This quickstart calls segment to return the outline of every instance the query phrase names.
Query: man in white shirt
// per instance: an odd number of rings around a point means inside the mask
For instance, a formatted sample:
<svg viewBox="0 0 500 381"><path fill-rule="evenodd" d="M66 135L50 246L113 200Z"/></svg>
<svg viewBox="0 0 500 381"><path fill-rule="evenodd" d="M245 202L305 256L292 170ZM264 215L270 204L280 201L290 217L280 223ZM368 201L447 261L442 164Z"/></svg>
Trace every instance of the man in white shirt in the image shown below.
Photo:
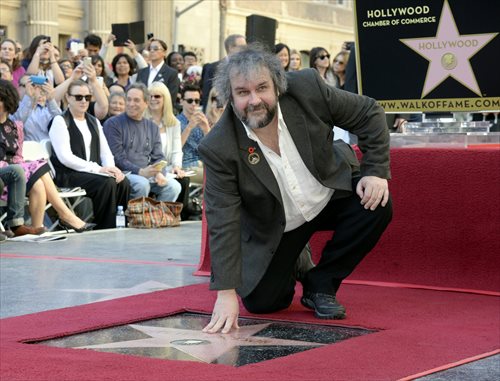
<svg viewBox="0 0 500 381"><path fill-rule="evenodd" d="M292 303L296 281L300 280L304 289L301 303L322 319L345 319L345 309L335 298L341 283L374 246L390 221L392 213L387 180L390 176L389 163L389 137L382 108L372 99L327 87L314 69L309 69L285 74L277 57L254 46L250 46L232 55L221 65L215 83L219 97L228 104L220 120L197 148L204 162L206 179L204 197L210 244L212 273L210 287L218 293L211 320L203 331L213 333L220 331L226 333L238 326L239 305L237 295L241 298L246 309L253 313L269 313L287 308ZM317 265L313 269L296 268L302 249L316 231L335 230L335 237L326 246ZM337 125L359 136L359 148L364 154L361 168L349 145L339 140L334 142L332 125Z"/></svg>

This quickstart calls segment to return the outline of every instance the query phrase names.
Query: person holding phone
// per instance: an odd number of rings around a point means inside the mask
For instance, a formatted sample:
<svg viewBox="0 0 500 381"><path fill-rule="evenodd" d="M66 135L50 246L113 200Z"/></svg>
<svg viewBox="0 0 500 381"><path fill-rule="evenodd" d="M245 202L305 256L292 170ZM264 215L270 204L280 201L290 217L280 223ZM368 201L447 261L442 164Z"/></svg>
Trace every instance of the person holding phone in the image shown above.
<svg viewBox="0 0 500 381"><path fill-rule="evenodd" d="M19 107L15 114L18 120L22 121L24 125L24 141L41 141L45 139L49 139L48 129L49 123L54 117L63 113L59 105L61 100L54 97L54 89L51 83L45 80L42 84L34 84L33 79L37 77L31 76L25 83L25 93L21 100Z"/></svg>
<svg viewBox="0 0 500 381"><path fill-rule="evenodd" d="M50 36L40 35L34 38L31 43L29 48L27 57L23 61L26 66L26 73L30 75L35 75L47 77L48 80L53 86L61 84L65 79L64 75L58 64L55 54L55 49L51 41Z"/></svg>
<svg viewBox="0 0 500 381"><path fill-rule="evenodd" d="M203 112L200 105L201 99L201 91L199 87L194 85L185 85L181 92L181 97L182 113L177 116L181 124L181 137L183 153L183 159L182 166L185 171L194 171L195 175L190 179L194 183L203 184L203 166L198 151L198 146L203 138L210 132L210 124L206 116Z"/></svg>

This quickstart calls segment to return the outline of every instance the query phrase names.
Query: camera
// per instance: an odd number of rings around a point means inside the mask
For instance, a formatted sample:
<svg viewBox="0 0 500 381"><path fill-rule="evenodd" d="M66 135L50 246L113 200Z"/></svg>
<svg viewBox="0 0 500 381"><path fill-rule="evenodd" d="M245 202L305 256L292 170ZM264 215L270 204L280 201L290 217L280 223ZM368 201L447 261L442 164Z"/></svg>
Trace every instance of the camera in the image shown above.
<svg viewBox="0 0 500 381"><path fill-rule="evenodd" d="M33 85L40 85L40 86L44 84L48 81L47 77L43 76L32 75L31 74L30 79Z"/></svg>
<svg viewBox="0 0 500 381"><path fill-rule="evenodd" d="M345 49L349 51L352 50L353 45L354 47L354 42L352 41L346 41L345 44Z"/></svg>
<svg viewBox="0 0 500 381"><path fill-rule="evenodd" d="M91 66L92 64L92 58L87 56L88 57L83 57L83 64L86 66Z"/></svg>
<svg viewBox="0 0 500 381"><path fill-rule="evenodd" d="M148 33L147 36L147 40L149 40L154 37L154 34L152 33Z"/></svg>

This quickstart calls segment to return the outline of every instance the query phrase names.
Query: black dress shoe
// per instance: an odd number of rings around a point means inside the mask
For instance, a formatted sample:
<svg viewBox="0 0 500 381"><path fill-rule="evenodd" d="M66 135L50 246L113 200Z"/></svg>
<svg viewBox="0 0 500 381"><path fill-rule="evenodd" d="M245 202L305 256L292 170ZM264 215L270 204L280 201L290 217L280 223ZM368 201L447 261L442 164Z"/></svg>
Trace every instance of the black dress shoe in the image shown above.
<svg viewBox="0 0 500 381"><path fill-rule="evenodd" d="M315 311L315 316L320 319L344 319L346 316L345 307L338 303L336 299L335 295L333 295L322 293L316 293L305 291L301 299L301 304L305 307L311 309Z"/></svg>
<svg viewBox="0 0 500 381"><path fill-rule="evenodd" d="M75 232L80 233L93 230L96 225L97 227L97 224L93 223L85 223L83 227L79 228L77 228L64 221L60 219L59 222L59 226L60 226L68 232L72 228Z"/></svg>
<svg viewBox="0 0 500 381"><path fill-rule="evenodd" d="M293 275L294 279L302 283L304 282L305 276L308 271L315 267L315 265L311 257L311 250L310 245L311 244L307 243L300 254L295 264Z"/></svg>

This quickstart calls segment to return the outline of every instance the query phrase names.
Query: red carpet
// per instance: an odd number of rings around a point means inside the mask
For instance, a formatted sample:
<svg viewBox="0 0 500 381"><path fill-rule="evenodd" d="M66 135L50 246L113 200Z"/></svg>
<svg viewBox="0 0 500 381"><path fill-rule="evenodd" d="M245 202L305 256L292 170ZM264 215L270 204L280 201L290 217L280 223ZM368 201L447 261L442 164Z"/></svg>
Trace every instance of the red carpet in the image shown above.
<svg viewBox="0 0 500 381"><path fill-rule="evenodd" d="M498 295L494 296L438 291L355 285L344 285L338 297L348 309L348 318L335 324L355 327L376 328L379 332L269 361L237 368L192 362L172 361L83 350L66 349L22 343L27 341L40 340L169 315L184 311L211 312L215 294L208 291L206 285L197 285L119 299L0 320L1 341L0 354L1 380L73 380L77 381L92 380L237 380L396 380L496 350L498 346L500 306ZM311 312L304 309L297 300L288 310L277 314L260 316L267 319L330 324L313 318Z"/></svg>

